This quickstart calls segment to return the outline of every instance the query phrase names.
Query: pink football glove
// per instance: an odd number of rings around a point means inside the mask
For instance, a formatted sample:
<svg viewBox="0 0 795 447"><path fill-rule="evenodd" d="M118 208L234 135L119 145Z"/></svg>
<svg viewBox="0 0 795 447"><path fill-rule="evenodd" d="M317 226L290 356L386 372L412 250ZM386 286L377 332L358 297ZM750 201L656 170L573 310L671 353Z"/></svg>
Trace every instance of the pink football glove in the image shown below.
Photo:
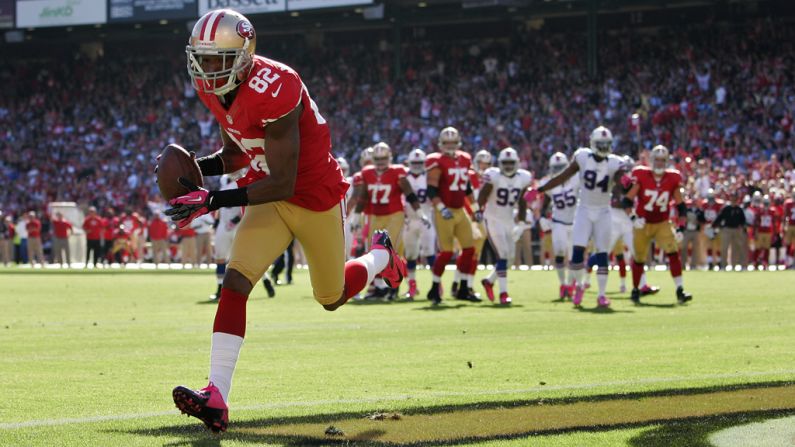
<svg viewBox="0 0 795 447"><path fill-rule="evenodd" d="M211 198L211 192L195 185L187 179L181 177L177 180L190 191L189 193L170 200L168 203L171 207L164 212L169 216L172 221L176 222L179 228L183 228L190 224L194 219L209 212L209 205Z"/></svg>
<svg viewBox="0 0 795 447"><path fill-rule="evenodd" d="M624 189L628 189L632 186L633 182L632 178L628 175L627 176L626 174L621 176L620 181L621 185Z"/></svg>

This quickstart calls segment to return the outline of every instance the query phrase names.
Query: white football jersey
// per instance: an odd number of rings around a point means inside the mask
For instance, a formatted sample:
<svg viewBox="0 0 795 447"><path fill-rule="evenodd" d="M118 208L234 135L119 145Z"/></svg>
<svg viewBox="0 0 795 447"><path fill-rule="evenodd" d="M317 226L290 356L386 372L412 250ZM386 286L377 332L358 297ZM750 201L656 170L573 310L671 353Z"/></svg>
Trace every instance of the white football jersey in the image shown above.
<svg viewBox="0 0 795 447"><path fill-rule="evenodd" d="M584 206L593 208L604 207L610 207L611 196L613 185L613 178L616 172L624 167L625 161L620 157L614 154L610 154L604 159L598 162L590 148L580 148L573 154L573 160L577 162L579 169L580 192L579 203Z"/></svg>
<svg viewBox="0 0 795 447"><path fill-rule="evenodd" d="M532 174L528 171L520 168L513 176L509 177L502 174L499 168L493 167L486 170L483 175L483 180L484 184L491 184L493 188L490 194L485 208L484 215L487 219L496 219L502 221L506 221L513 222L513 211L519 200L524 200L522 195L525 190L531 183L533 179Z"/></svg>
<svg viewBox="0 0 795 447"><path fill-rule="evenodd" d="M408 181L413 191L417 197L421 206L421 210L423 210L428 217L433 215L430 201L427 196L427 176L425 173L418 175L409 172L405 177ZM413 214L413 210L410 204L406 202L405 210L408 216Z"/></svg>
<svg viewBox="0 0 795 447"><path fill-rule="evenodd" d="M345 200L346 202L350 202L352 198L355 189L352 185L354 185L354 178L352 177L346 177L345 179L348 184L351 185L346 191Z"/></svg>
<svg viewBox="0 0 795 447"><path fill-rule="evenodd" d="M578 176L573 176L565 182L545 192L550 199L551 209L551 217L553 221L565 224L572 224L579 194L579 190L580 184ZM549 179L541 181L541 184L546 183Z"/></svg>
<svg viewBox="0 0 795 447"><path fill-rule="evenodd" d="M235 218L242 216L242 207L223 207L219 209L219 220L218 231L227 231L235 225L230 222ZM221 190L227 190L237 188L236 182L230 181L219 189Z"/></svg>

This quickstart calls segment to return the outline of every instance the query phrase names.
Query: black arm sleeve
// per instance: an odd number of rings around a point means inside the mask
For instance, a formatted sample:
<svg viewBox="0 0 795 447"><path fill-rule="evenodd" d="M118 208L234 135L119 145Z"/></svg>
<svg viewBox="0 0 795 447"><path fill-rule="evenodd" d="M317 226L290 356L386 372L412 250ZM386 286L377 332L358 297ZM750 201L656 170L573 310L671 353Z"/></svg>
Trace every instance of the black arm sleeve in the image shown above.
<svg viewBox="0 0 795 447"><path fill-rule="evenodd" d="M680 202L677 206L677 211L680 218L682 218L686 216L687 212L687 208L684 202Z"/></svg>
<svg viewBox="0 0 795 447"><path fill-rule="evenodd" d="M438 187L436 186L430 186L430 184L427 188L427 195L428 199L433 199L433 198L438 196Z"/></svg>
<svg viewBox="0 0 795 447"><path fill-rule="evenodd" d="M419 200L417 196L413 191L412 193L406 196L406 199L408 203L412 204L418 202Z"/></svg>
<svg viewBox="0 0 795 447"><path fill-rule="evenodd" d="M220 152L216 152L216 153L203 157L196 159L201 172L203 176L216 176L224 174L224 166L223 161L220 155Z"/></svg>
<svg viewBox="0 0 795 447"><path fill-rule="evenodd" d="M248 205L247 188L239 188L227 190L212 191L210 201L208 207L209 211L213 211L223 207L227 207L244 206Z"/></svg>
<svg viewBox="0 0 795 447"><path fill-rule="evenodd" d="M626 209L628 208L632 209L634 205L634 201L633 200L626 197L625 196L622 200L622 208Z"/></svg>
<svg viewBox="0 0 795 447"><path fill-rule="evenodd" d="M467 183L466 194L467 196L473 194L474 191L472 187L471 182L469 182Z"/></svg>

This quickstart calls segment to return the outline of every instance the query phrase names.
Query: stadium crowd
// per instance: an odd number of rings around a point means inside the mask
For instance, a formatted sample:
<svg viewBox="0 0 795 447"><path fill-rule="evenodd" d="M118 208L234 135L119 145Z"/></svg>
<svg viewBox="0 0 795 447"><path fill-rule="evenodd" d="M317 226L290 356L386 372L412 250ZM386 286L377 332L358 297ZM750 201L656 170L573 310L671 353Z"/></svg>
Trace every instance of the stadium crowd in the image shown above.
<svg viewBox="0 0 795 447"><path fill-rule="evenodd" d="M711 189L718 204L725 199L743 206L748 220L744 226L753 242L759 225L753 221L765 201L780 209L786 199L795 199L795 148L792 135L795 95L793 48L795 29L771 18L734 26L710 25L710 32L703 32L703 25L659 30L655 32L615 31L600 36L600 76L592 78L585 73L585 36L528 31L495 42L412 42L402 47L402 76L392 78L394 54L384 41L313 49L301 43L271 45L261 38L260 53L287 62L298 70L331 128L334 151L357 167L356 156L362 148L383 140L390 144L401 162L414 146L432 152L440 129L451 123L461 130L465 148L473 153L483 148L494 154L508 145L518 150L523 166L542 178L550 155L558 150L569 154L587 142L590 130L601 124L613 129L616 152L643 160L650 148L659 142L669 147L686 179L686 196L699 208L706 209ZM120 253L118 260L143 258L143 242L161 240L162 228L151 231L162 207L152 171L156 155L167 143L176 143L205 155L220 145L216 123L197 99L185 73L184 56L179 45L154 54L135 51L92 58L78 55L54 55L35 59L0 61L0 76L4 85L0 98L0 178L5 188L0 189L0 263L15 240L17 263L29 259L21 241L39 233L46 252L55 257L57 218L47 214L49 202L76 202L82 209L97 208L103 230L97 232L103 253ZM782 247L785 234L783 208L772 225L772 246ZM194 263L193 247L186 245L170 254ZM174 242L195 237L166 228L164 237ZM84 222L71 222L75 228L84 228Z"/></svg>

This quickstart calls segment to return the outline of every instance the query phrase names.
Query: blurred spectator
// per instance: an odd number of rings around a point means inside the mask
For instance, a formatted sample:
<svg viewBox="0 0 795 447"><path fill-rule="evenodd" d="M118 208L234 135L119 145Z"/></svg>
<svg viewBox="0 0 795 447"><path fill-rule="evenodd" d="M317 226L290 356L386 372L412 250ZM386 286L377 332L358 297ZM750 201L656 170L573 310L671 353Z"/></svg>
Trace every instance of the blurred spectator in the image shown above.
<svg viewBox="0 0 795 447"><path fill-rule="evenodd" d="M729 199L721 210L713 224L714 227L720 228L721 236L721 269L725 269L726 265L741 266L745 266L747 255L746 216L745 210L739 205L740 199L739 194L733 194ZM728 262L730 254L732 262Z"/></svg>
<svg viewBox="0 0 795 447"><path fill-rule="evenodd" d="M210 264L213 260L212 239L212 231L215 223L215 219L212 214L205 214L192 221L190 226L196 232L196 244L197 262Z"/></svg>
<svg viewBox="0 0 795 447"><path fill-rule="evenodd" d="M103 250L102 249L102 239L104 227L104 220L98 215L95 207L89 207L88 214L84 220L82 227L85 232L87 241L86 258L85 262L87 268L90 259L93 266L96 266L97 262L101 262Z"/></svg>
<svg viewBox="0 0 795 447"><path fill-rule="evenodd" d="M157 264L169 262L168 246L169 226L163 218L160 213L155 213L150 222L148 228L149 239L150 239L152 246L153 262Z"/></svg>
<svg viewBox="0 0 795 447"><path fill-rule="evenodd" d="M31 265L35 265L37 261L43 265L46 263L43 252L42 240L41 236L42 226L42 222L38 219L35 211L30 211L27 215L27 219L25 223L25 227L27 232L27 251Z"/></svg>
<svg viewBox="0 0 795 447"><path fill-rule="evenodd" d="M112 261L124 265L130 260L130 253L131 249L130 238L130 234L124 225L118 225L113 234L113 242L110 253Z"/></svg>
<svg viewBox="0 0 795 447"><path fill-rule="evenodd" d="M180 238L179 248L181 255L181 264L190 264L197 267L197 258L196 231L189 227L177 229L176 233Z"/></svg>
<svg viewBox="0 0 795 447"><path fill-rule="evenodd" d="M3 265L7 267L9 263L13 263L13 251L14 227L10 216L5 216L0 210L0 261L2 261Z"/></svg>
<svg viewBox="0 0 795 447"><path fill-rule="evenodd" d="M73 227L71 223L63 217L62 212L56 212L55 217L52 221L53 237L52 251L54 263L61 264L67 267L71 265L71 261L69 241L69 237L73 232Z"/></svg>

